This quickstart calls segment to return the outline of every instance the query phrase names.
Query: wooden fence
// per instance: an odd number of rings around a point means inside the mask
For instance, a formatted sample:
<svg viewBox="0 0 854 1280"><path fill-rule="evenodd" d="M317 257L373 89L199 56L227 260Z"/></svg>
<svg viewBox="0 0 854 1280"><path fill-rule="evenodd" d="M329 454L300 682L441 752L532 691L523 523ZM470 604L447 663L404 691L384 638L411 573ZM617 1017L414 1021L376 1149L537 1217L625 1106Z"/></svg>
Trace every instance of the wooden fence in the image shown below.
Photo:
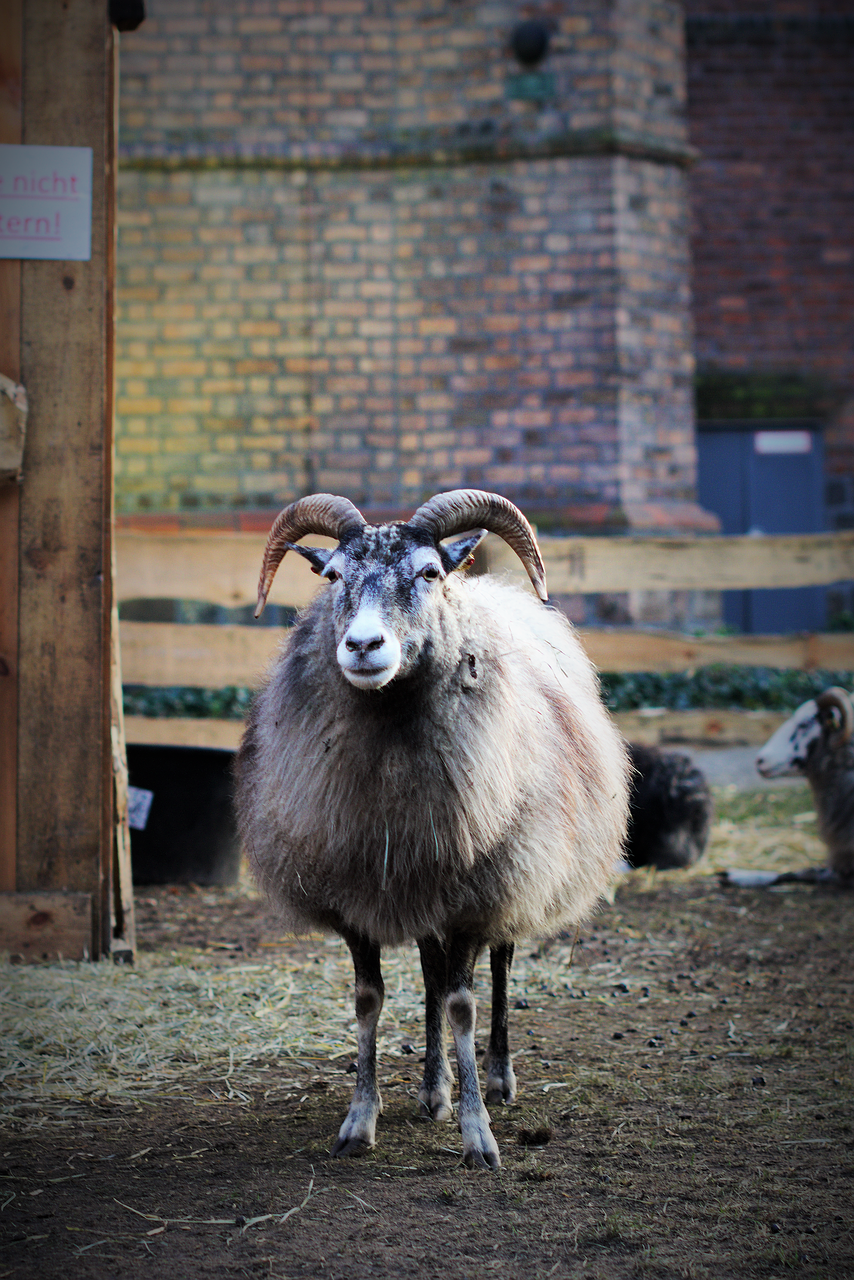
<svg viewBox="0 0 854 1280"><path fill-rule="evenodd" d="M809 586L854 579L854 533L779 537L627 538L540 538L551 593ZM194 600L232 607L253 605L264 538L260 534L211 531L149 533L125 530L116 535L118 601L160 598ZM785 668L854 670L854 634L843 633L776 636L690 636L645 629L579 629L580 638L595 664L606 672L681 671L716 662ZM285 633L283 629L227 625L189 625L122 621L120 629L123 682L151 687L180 685L213 688L255 685ZM126 718L128 741L234 747L241 727L235 721ZM721 712L693 713L681 717L687 739L761 741L781 718L760 714L751 719ZM280 568L269 600L301 608L319 587L302 558L287 556ZM623 719L635 737L679 739L678 718L631 715ZM489 537L485 553L488 569L528 582L518 560L500 539Z"/></svg>

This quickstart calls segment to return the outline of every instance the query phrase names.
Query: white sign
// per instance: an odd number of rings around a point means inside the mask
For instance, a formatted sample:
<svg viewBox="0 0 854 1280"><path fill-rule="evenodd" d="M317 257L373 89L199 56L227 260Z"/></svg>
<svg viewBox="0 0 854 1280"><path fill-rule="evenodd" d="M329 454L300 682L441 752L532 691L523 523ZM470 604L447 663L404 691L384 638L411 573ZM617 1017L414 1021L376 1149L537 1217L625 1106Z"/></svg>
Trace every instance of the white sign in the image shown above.
<svg viewBox="0 0 854 1280"><path fill-rule="evenodd" d="M769 430L754 432L754 448L756 453L765 455L778 454L805 454L812 451L812 441L811 432L804 430Z"/></svg>
<svg viewBox="0 0 854 1280"><path fill-rule="evenodd" d="M93 154L91 148L0 144L0 258L26 259L89 260L91 256L92 177Z"/></svg>

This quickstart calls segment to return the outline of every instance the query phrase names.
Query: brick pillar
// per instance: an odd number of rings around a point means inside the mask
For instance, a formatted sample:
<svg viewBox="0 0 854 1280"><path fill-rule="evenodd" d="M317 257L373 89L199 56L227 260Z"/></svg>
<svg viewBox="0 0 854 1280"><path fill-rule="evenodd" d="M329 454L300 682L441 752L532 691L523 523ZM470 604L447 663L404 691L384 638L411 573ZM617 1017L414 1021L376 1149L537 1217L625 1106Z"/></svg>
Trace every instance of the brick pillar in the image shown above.
<svg viewBox="0 0 854 1280"><path fill-rule="evenodd" d="M550 7L548 53L535 67L522 65L512 50L517 4L357 0L347 6L292 5L287 13L259 12L251 0L187 4L177 16L165 0L151 0L146 24L123 40L123 233L120 241L119 506L124 509L279 505L312 488L343 492L370 512L406 511L437 490L466 484L497 489L523 505L546 528L687 530L711 527L696 504L685 182L686 145L682 9L677 0L581 0Z"/></svg>

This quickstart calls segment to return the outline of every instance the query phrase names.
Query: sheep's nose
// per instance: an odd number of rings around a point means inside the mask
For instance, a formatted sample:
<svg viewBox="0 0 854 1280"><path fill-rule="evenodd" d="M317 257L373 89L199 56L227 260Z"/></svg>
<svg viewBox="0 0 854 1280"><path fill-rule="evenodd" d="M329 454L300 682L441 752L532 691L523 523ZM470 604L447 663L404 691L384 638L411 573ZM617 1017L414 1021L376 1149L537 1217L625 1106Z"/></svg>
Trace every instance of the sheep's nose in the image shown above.
<svg viewBox="0 0 854 1280"><path fill-rule="evenodd" d="M385 637L381 635L366 639L361 639L348 636L345 641L345 646L348 651L352 653L367 653L381 649L385 643Z"/></svg>
<svg viewBox="0 0 854 1280"><path fill-rule="evenodd" d="M397 674L401 660L401 647L393 629L388 626L378 610L362 607L349 625L336 650L338 663L346 679L356 687L365 690L373 690L381 688Z"/></svg>

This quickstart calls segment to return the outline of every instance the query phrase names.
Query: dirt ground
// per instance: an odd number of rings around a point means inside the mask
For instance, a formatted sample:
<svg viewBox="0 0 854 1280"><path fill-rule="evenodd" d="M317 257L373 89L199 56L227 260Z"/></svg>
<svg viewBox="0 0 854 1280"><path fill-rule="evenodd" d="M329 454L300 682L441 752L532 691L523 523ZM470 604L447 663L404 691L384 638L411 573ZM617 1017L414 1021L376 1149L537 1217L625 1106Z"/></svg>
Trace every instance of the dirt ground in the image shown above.
<svg viewBox="0 0 854 1280"><path fill-rule="evenodd" d="M634 873L579 940L572 956L572 983L565 982L567 941L531 949L550 979L510 994L519 1101L492 1114L504 1165L497 1173L469 1172L461 1164L458 1131L417 1119L418 1052L406 1041L379 1062L385 1106L375 1151L358 1161L333 1161L327 1153L348 1105L353 1082L349 1058L270 1062L270 1079L286 1077L287 1089L255 1089L235 1100L200 1078L195 1094L130 1104L91 1102L72 1119L11 1120L0 1131L0 1280L150 1280L151 1276L214 1280L220 1277L439 1277L443 1280L556 1276L600 1280L634 1277L847 1277L854 1275L854 1108L852 1104L854 895L801 886L772 891L722 889L713 875L690 878ZM137 905L141 951L166 953L178 943L197 965L233 966L259 954L287 965L311 966L322 941L283 942L257 900L240 890L141 889Z"/></svg>

